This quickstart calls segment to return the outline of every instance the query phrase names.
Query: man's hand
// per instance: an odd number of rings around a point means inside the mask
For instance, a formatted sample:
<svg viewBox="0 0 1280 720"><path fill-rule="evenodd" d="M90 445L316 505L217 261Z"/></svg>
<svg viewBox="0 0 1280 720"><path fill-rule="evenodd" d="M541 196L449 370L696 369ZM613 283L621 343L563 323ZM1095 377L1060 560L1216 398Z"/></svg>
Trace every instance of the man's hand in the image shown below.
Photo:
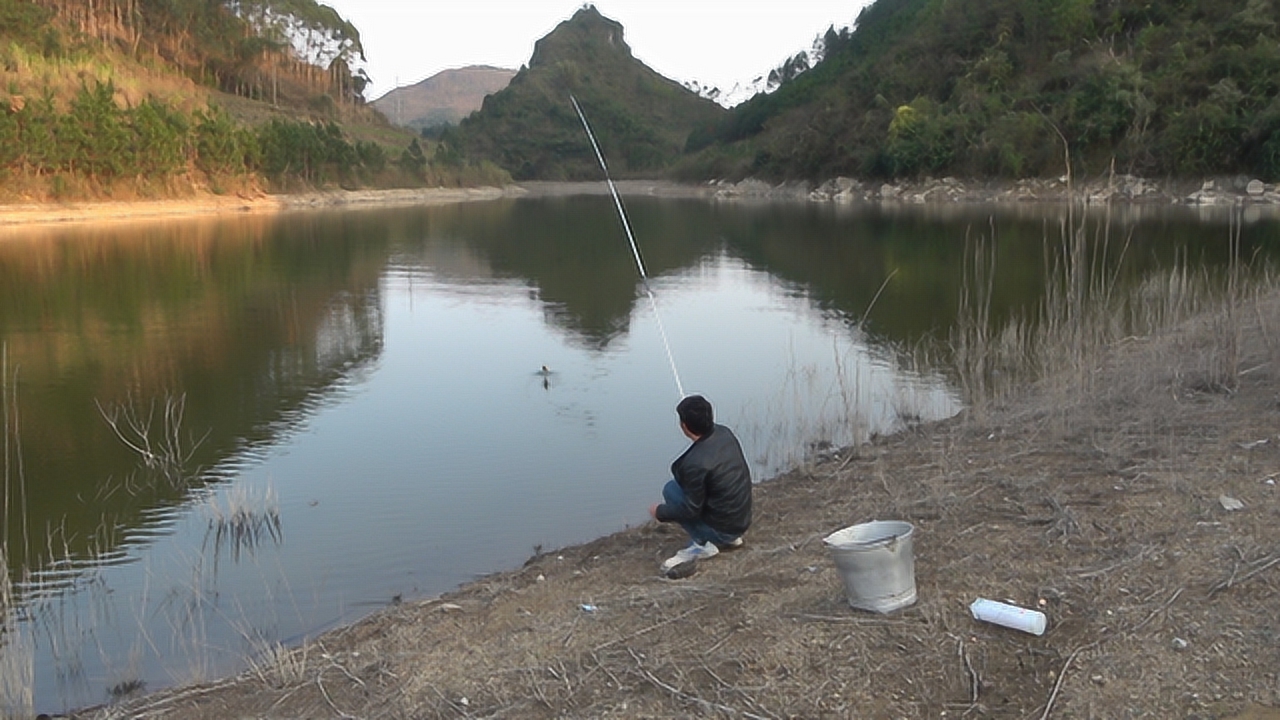
<svg viewBox="0 0 1280 720"><path fill-rule="evenodd" d="M649 508L649 514L653 519L657 520L657 509L660 504L656 503Z"/></svg>

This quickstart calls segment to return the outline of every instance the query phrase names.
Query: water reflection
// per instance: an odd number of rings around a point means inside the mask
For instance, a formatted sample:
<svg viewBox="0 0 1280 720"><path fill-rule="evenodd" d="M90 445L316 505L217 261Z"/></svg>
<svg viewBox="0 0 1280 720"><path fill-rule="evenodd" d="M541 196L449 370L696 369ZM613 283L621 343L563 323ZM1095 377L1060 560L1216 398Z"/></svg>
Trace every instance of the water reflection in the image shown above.
<svg viewBox="0 0 1280 720"><path fill-rule="evenodd" d="M638 293L636 270L612 204L596 197L570 197L538 201L506 200L479 206L461 205L438 209L427 218L420 214L402 213L404 221L388 220L403 231L392 231L394 236L416 239L398 248L393 260L397 266L430 268L434 277L469 287L478 283L512 281L529 288L532 297L543 305L547 321L565 330L567 340L601 351L627 331ZM667 203L635 202L628 210L636 233L645 239L641 252L651 276L688 266L718 246L716 216L704 202Z"/></svg>
<svg viewBox="0 0 1280 720"><path fill-rule="evenodd" d="M296 420L379 354L382 338L378 280L385 258L385 243L354 241L342 224L325 223L283 233L277 221L258 217L229 222L113 226L105 230L65 229L12 235L0 243L0 339L7 351L13 402L22 424L12 424L10 443L21 452L21 472L10 469L4 536L15 573L77 558L119 557L119 546L156 537L193 490L209 477L201 472L277 440ZM168 447L182 467L160 467L146 453Z"/></svg>

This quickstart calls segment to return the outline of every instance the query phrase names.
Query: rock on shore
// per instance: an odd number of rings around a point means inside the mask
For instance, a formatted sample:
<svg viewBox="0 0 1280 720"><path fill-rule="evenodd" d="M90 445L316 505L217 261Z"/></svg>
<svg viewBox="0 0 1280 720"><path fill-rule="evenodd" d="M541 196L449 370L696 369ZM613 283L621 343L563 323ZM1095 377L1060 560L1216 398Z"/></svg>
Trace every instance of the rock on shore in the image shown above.
<svg viewBox="0 0 1280 720"><path fill-rule="evenodd" d="M961 180L953 177L907 180L885 183L837 177L814 186L804 182L788 182L775 185L753 178L735 182L720 180L709 183L715 197L722 199L779 199L837 203L872 202L895 202L909 204L945 202L970 203L1006 202L1057 202L1074 196L1094 205L1114 201L1136 203L1199 205L1280 205L1280 186L1246 176L1208 179L1198 182L1160 181L1129 175L1117 175L1085 182L1069 183L1066 176L1050 179L1025 179L1014 181Z"/></svg>

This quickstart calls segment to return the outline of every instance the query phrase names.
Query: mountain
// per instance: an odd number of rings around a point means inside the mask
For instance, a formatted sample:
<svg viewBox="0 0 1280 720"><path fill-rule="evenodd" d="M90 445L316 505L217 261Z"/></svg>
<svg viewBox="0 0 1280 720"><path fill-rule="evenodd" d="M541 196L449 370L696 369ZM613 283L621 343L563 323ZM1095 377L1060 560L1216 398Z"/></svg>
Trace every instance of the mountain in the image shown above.
<svg viewBox="0 0 1280 720"><path fill-rule="evenodd" d="M776 92L740 104L711 131L690 140L697 155L684 161L683 174L689 177L756 175L772 179L944 175L1020 177L1063 174L1068 151L1074 172L1096 176L1113 172L1152 176L1197 176L1244 173L1280 180L1280 17L1275 0L1219 0L1209 3L1174 0L947 0L878 0L860 13L853 30L827 32L820 63L784 82Z"/></svg>
<svg viewBox="0 0 1280 720"><path fill-rule="evenodd" d="M456 130L446 133L442 139L449 151L458 151L467 157L492 161L519 179L598 179L601 171L569 97L576 96L589 120L615 176L653 175L660 173L680 156L693 129L712 126L725 112L724 108L650 69L634 57L624 39L623 26L602 16L593 6L586 6L537 42L529 64L518 72L508 87L486 98L480 111L463 120Z"/></svg>
<svg viewBox="0 0 1280 720"><path fill-rule="evenodd" d="M513 70L486 66L471 66L462 68L445 70L415 84L394 89L370 103L394 124L419 129L456 124L472 112L479 109L485 97L506 87L517 72Z"/></svg>

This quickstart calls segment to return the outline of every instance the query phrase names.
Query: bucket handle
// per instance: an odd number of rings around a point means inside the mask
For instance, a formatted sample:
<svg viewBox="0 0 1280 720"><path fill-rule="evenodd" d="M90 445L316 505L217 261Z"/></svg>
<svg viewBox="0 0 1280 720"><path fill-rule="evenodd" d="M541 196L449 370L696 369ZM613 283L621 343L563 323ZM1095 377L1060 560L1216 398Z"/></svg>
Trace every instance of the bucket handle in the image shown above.
<svg viewBox="0 0 1280 720"><path fill-rule="evenodd" d="M844 544L835 544L827 542L828 546L833 548L848 547L854 547L870 549L879 547L883 547L891 552L896 551L898 542L902 536L895 534L887 537L877 538L869 541L861 542L852 542Z"/></svg>
<svg viewBox="0 0 1280 720"><path fill-rule="evenodd" d="M891 552L896 550L900 536L896 534L885 537L876 539L862 543L856 543L857 545L868 548L883 547Z"/></svg>

